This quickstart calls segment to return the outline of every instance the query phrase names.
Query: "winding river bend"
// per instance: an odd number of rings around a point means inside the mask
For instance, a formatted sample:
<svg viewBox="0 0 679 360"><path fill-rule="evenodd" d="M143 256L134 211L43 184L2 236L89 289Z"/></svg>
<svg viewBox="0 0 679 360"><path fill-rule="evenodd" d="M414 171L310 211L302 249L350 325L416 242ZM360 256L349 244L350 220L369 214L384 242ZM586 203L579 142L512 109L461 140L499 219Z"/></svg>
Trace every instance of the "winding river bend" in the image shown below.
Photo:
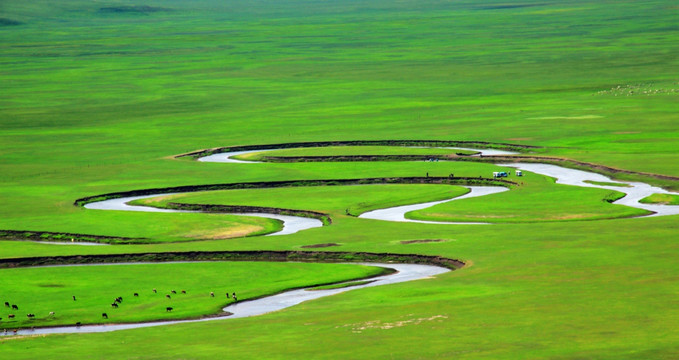
<svg viewBox="0 0 679 360"><path fill-rule="evenodd" d="M675 194L664 189L647 184L638 182L615 181L606 176L596 173L573 169L566 168L550 164L528 163L514 163L499 166L512 167L523 170L552 177L556 179L556 183L560 184L585 187L592 187L618 191L626 194L626 196L612 203L646 210L653 213L642 217L675 215L679 214L679 206L675 205L645 204L640 202L640 200L655 193L664 194ZM615 184L616 185L603 185L588 183L590 182L599 182Z"/></svg>
<svg viewBox="0 0 679 360"><path fill-rule="evenodd" d="M345 288L311 291L303 290L295 290L255 300L241 302L227 306L223 310L233 315L200 319L150 322L146 323L70 326L20 330L16 334L25 335L68 333L91 333L195 322L211 321L229 318L239 318L259 315L287 308L305 301L357 289L428 278L451 270L429 265L397 264L364 263L370 265L396 269L397 273L376 278L369 283ZM552 177L560 184L608 189L622 192L627 195L613 203L649 210L653 216L675 215L679 214L679 206L648 204L643 204L638 201L654 193L674 194L663 189L642 183L615 181L603 175L585 171L570 169L554 165L530 163L499 164L499 166L511 167ZM360 218L375 219L389 221L403 221L438 224L475 224L473 223L451 223L405 219L406 212L427 208L444 202L489 195L509 190L501 187L479 187L469 186L470 192L466 195L451 199L377 210L362 214ZM90 203L84 206L89 209L108 210L162 212L192 212L182 210L164 209L142 206L128 205L129 201L169 194L164 193L148 195L120 198ZM282 231L270 235L290 234L310 228L322 226L321 220L273 214L248 213L235 215L255 216L273 218L283 221L284 227ZM254 163L251 161L241 161L230 157L247 153L276 150L269 149L216 154L204 157L198 161L236 163ZM480 155L505 155L509 152L493 150L480 150ZM608 185L593 184L590 182L604 182Z"/></svg>
<svg viewBox="0 0 679 360"><path fill-rule="evenodd" d="M471 191L461 196L450 199L410 205L401 206L370 211L359 215L359 218L371 219L389 221L422 223L435 224L473 225L486 225L490 223L470 222L449 222L429 221L409 219L404 216L409 212L428 208L439 204L468 198L484 196L502 192L510 189L503 187L489 186L485 187L479 186L465 186Z"/></svg>
<svg viewBox="0 0 679 360"><path fill-rule="evenodd" d="M555 165L532 163L515 163L513 164L503 164L498 166L512 167L555 178L557 183L576 186L600 188L624 192L626 196L612 203L643 209L651 212L650 216L674 215L679 214L679 206L652 204L642 204L640 200L654 193L673 194L666 190L643 183L633 182L614 181L607 177L596 173L566 168ZM445 222L416 220L405 218L408 212L424 209L445 202L461 200L467 198L492 195L509 189L502 187L490 187L468 186L470 192L462 196L450 199L375 210L361 214L359 218L389 221L437 224L472 225L484 225L488 223L460 222ZM265 213L231 213L234 215L264 217L278 220L283 222L283 230L266 235L268 236L293 234L300 231L323 226L320 220L312 218ZM145 206L128 205L129 201L172 194L164 193L150 195L126 197L90 203L85 205L87 209L133 211L162 212L195 212L185 210L163 209ZM204 162L235 163L259 163L254 161L234 160L234 156L267 151L273 151L279 149L265 149L219 153L197 159ZM512 155L517 153L493 149L476 149L447 147L444 149L471 150L478 151L480 156L507 155ZM590 182L606 182L614 185L598 185Z"/></svg>
<svg viewBox="0 0 679 360"><path fill-rule="evenodd" d="M196 213L200 211L193 211L157 208L154 207L131 205L127 203L136 200L150 198L167 195L174 195L171 193L161 193L149 195L141 196L124 197L85 204L85 208L99 210L109 210L132 211L151 212ZM283 229L277 232L265 235L267 236L276 235L283 235L292 234L307 229L324 226L320 220L312 218L293 216L265 213L233 213L229 215L247 216L251 216L267 218L279 220L283 222Z"/></svg>
<svg viewBox="0 0 679 360"><path fill-rule="evenodd" d="M463 196L438 202L433 202L379 210L364 214L359 217L372 219L440 224L446 222L430 222L405 219L405 212L417 210L435 205L439 203L473 197L488 195L507 190L501 187L467 187L471 192ZM100 210L138 211L147 212L199 212L193 211L155 208L155 207L131 205L127 203L136 200L176 194L174 193L158 193L149 195L125 197L89 203L83 206L88 209ZM232 215L261 217L279 220L283 222L283 230L266 235L268 236L293 234L300 231L324 226L320 220L312 218L265 213L229 213ZM232 163L259 163L259 162L234 159L234 156L266 151L273 151L279 149L267 149L263 150L254 150L219 153L199 158L198 161L207 162ZM444 149L470 150L479 152L482 156L515 154L514 152L492 149L475 149L448 147ZM480 223L451 223L455 224L482 224Z"/></svg>
<svg viewBox="0 0 679 360"><path fill-rule="evenodd" d="M626 196L612 203L646 210L652 212L652 214L640 217L674 215L679 214L679 206L673 205L649 204L642 204L640 200L655 193L664 194L676 194L661 188L638 182L615 181L604 175L580 170L571 169L555 165L534 163L514 163L510 164L499 164L498 166L512 167L522 170L555 178L557 183L567 185L599 188L619 191L626 194ZM508 190L501 187L467 187L471 192L456 198L444 200L376 210L364 213L358 217L362 218L389 221L463 225L482 224L488 223L426 221L407 219L406 213L427 208L441 203L475 197L490 195ZM279 149L271 149L227 152L210 155L198 159L199 161L208 162L233 163L258 163L254 161L245 161L232 158L235 156L267 151L281 150ZM478 152L475 156L515 155L519 153L509 151L493 149L477 149L457 147L439 147L443 149L474 151ZM604 182L620 185L603 185L593 184L585 181L596 182Z"/></svg>
<svg viewBox="0 0 679 360"><path fill-rule="evenodd" d="M165 321L158 321L142 323L110 324L103 325L61 326L18 330L16 335L34 335L80 333L95 333L160 326L178 324L241 318L260 315L284 309L306 301L337 294L356 289L392 284L429 278L451 271L450 269L429 265L407 264L361 263L359 265L375 266L394 269L396 273L373 278L369 283L345 288L307 291L307 289L301 289L280 293L276 295L248 301L237 302L223 308L223 311L232 314L223 316L198 319ZM15 335L12 331L3 335ZM64 265L68 266L84 266L82 265Z"/></svg>

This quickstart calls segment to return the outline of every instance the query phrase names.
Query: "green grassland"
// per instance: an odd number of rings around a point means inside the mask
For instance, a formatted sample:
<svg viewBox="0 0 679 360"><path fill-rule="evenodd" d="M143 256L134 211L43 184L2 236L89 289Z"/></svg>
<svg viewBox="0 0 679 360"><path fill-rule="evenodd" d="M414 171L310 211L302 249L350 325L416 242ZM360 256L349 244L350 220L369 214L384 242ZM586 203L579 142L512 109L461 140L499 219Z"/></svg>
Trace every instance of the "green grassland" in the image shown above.
<svg viewBox="0 0 679 360"><path fill-rule="evenodd" d="M288 149L274 150L276 151L256 152L234 156L235 159L254 161L261 160L265 157L283 157L306 156L344 156L367 155L438 155L459 154L470 155L476 153L472 151L449 149L423 148L410 147L382 146L329 146L327 147Z"/></svg>
<svg viewBox="0 0 679 360"><path fill-rule="evenodd" d="M169 202L191 204L208 204L241 205L271 207L279 207L289 209L310 210L327 213L334 217L345 215L359 215L364 212L377 209L452 198L465 194L469 191L464 187L445 185L357 185L353 186L320 186L293 188L282 188L247 190L235 190L192 193L172 196L158 201L158 198L136 200L135 203L162 207Z"/></svg>
<svg viewBox="0 0 679 360"><path fill-rule="evenodd" d="M244 236L254 236L279 231L282 227L282 223L276 220L263 218L211 214L169 213L141 213L132 215L128 212L116 211L92 211L74 208L75 212L69 211L63 214L24 217L17 219L11 218L4 221L3 229L46 231L126 237L133 238L135 243L171 242L180 241L192 241L198 239L225 239Z"/></svg>
<svg viewBox="0 0 679 360"><path fill-rule="evenodd" d="M432 207L407 213L405 217L420 220L447 221L466 221L505 222L566 221L605 219L648 215L652 212L625 206L609 204L613 201L623 197L624 193L604 189L588 188L555 184L553 179L525 172L521 180L522 186L515 187L510 191L492 195L492 199L483 197L443 203Z"/></svg>
<svg viewBox="0 0 679 360"><path fill-rule="evenodd" d="M240 200L297 208L324 209L340 214L332 225L284 236L219 238L215 233L248 225L272 230L279 224L213 214L151 214L88 210L72 205L75 199L104 193L171 186L260 181L409 176L487 176L503 167L471 162L416 162L219 164L172 158L177 154L214 147L308 141L410 139L472 140L544 146L539 155L564 157L634 171L679 177L677 110L679 82L678 10L675 1L525 1L517 4L498 1L265 1L168 0L91 2L83 0L0 1L0 229L46 231L147 238L149 244L102 246L59 246L21 241L0 241L0 258L209 250L299 250L305 245L337 243L327 250L408 253L443 256L466 261L467 267L426 280L351 291L259 317L105 333L0 339L2 358L264 358L659 359L679 358L679 326L676 216L592 221L531 221L487 226L398 223L368 220L342 215L348 204L355 213L367 205L415 200L414 195L435 199L456 188L433 186L389 194L378 189L362 198L348 189L332 188L327 204L322 189L272 189L269 198L244 190ZM536 179L492 197L507 201L462 201L443 210L508 219L512 212L528 210L524 220L573 214L628 216L630 210L601 202L611 192L589 189L569 189ZM247 281L262 285L258 294L297 285L266 280L302 273L287 267L260 275L258 265ZM49 279L31 279L32 269L10 270L32 284L56 284L72 278L54 267ZM37 305L41 295L61 288L25 287L26 306L62 313ZM88 289L103 289L97 276L76 281ZM21 291L3 277L0 295ZM151 286L158 273L129 283ZM675 179L657 180L670 189L679 189ZM317 282L306 272L297 284ZM209 306L186 316L216 311ZM443 240L402 244L405 240ZM231 202L220 193L215 201ZM233 277L247 278L250 269Z"/></svg>
<svg viewBox="0 0 679 360"><path fill-rule="evenodd" d="M277 293L291 288L330 283L380 274L380 268L334 264L280 263L246 262L203 262L197 263L112 265L63 267L42 267L23 269L1 269L0 273L3 279L2 300L18 305L19 311L4 307L0 308L1 326L8 329L75 324L141 322L145 321L193 318L221 313L222 308L234 302L232 297L226 298L225 293L236 293L240 301ZM118 296L124 298L116 310L110 306ZM31 312L37 316L30 321L26 315ZM15 319L7 319L10 313L16 314ZM109 319L103 319L101 313L108 313ZM166 312L166 307L173 307L172 312ZM216 297L209 296L212 291Z"/></svg>
<svg viewBox="0 0 679 360"><path fill-rule="evenodd" d="M674 205L679 205L679 195L665 194L654 194L640 200L641 203L653 204Z"/></svg>
<svg viewBox="0 0 679 360"><path fill-rule="evenodd" d="M449 202L425 209L411 212L406 217L419 220L477 222L523 222L607 219L648 215L649 211L616 205L610 205L609 201L616 200L625 194L616 191L560 185L555 184L553 179L527 172L520 180L522 185L513 187L511 191L485 197ZM241 205L290 208L328 213L334 218L343 215L357 216L364 212L382 208L454 198L469 192L462 187L445 185L362 185L356 186L284 188L247 190L234 190L185 194L166 197L138 200L132 203L164 207L168 203Z"/></svg>

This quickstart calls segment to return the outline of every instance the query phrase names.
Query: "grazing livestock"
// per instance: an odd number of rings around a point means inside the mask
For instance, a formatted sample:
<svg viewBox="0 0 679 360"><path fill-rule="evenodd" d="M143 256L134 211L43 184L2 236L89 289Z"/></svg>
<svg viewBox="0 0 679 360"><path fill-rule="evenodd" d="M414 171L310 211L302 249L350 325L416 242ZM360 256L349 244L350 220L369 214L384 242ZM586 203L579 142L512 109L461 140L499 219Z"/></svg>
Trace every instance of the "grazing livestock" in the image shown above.
<svg viewBox="0 0 679 360"><path fill-rule="evenodd" d="M107 319L108 319L108 317L107 313L102 313L102 318Z"/></svg>
<svg viewBox="0 0 679 360"><path fill-rule="evenodd" d="M133 295L134 297L138 297L140 295L138 293L134 293Z"/></svg>
<svg viewBox="0 0 679 360"><path fill-rule="evenodd" d="M114 302L114 303L111 304L111 307L116 308L118 308L118 304Z"/></svg>
<svg viewBox="0 0 679 360"><path fill-rule="evenodd" d="M27 313L27 318L32 319L36 316L35 315L31 313L29 313L28 315Z"/></svg>
<svg viewBox="0 0 679 360"><path fill-rule="evenodd" d="M212 297L216 296L214 294L214 292L210 292L210 296Z"/></svg>
<svg viewBox="0 0 679 360"><path fill-rule="evenodd" d="M171 299L171 296L168 294L167 293L166 298Z"/></svg>
<svg viewBox="0 0 679 360"><path fill-rule="evenodd" d="M51 311L50 313L49 311L49 316L54 316L55 314L55 312Z"/></svg>
<svg viewBox="0 0 679 360"><path fill-rule="evenodd" d="M18 310L18 306L13 304L12 306L11 304L11 308L14 310Z"/></svg>
<svg viewBox="0 0 679 360"><path fill-rule="evenodd" d="M72 297L73 301L76 301L76 297L74 294Z"/></svg>
<svg viewBox="0 0 679 360"><path fill-rule="evenodd" d="M75 326L78 327L82 326L81 325L81 322L76 322Z"/></svg>
<svg viewBox="0 0 679 360"><path fill-rule="evenodd" d="M177 293L175 290L171 290L172 295L173 294L177 294Z"/></svg>
<svg viewBox="0 0 679 360"><path fill-rule="evenodd" d="M234 293L233 298L234 302L237 302L237 298L235 294Z"/></svg>
<svg viewBox="0 0 679 360"><path fill-rule="evenodd" d="M228 291L226 294L226 298L230 298Z"/></svg>
<svg viewBox="0 0 679 360"><path fill-rule="evenodd" d="M172 307L166 307L166 312L170 312L174 309Z"/></svg>
<svg viewBox="0 0 679 360"><path fill-rule="evenodd" d="M11 319L15 318L15 314L10 314L9 313L8 318Z"/></svg>
<svg viewBox="0 0 679 360"><path fill-rule="evenodd" d="M123 298L119 296L119 298L118 296L115 300L115 302L120 303L122 303L123 299Z"/></svg>
<svg viewBox="0 0 679 360"><path fill-rule="evenodd" d="M182 294L186 294L186 291L184 290L181 291Z"/></svg>
<svg viewBox="0 0 679 360"><path fill-rule="evenodd" d="M6 302L4 303L6 307L10 307L10 306L9 302Z"/></svg>
<svg viewBox="0 0 679 360"><path fill-rule="evenodd" d="M157 292L156 288L153 288L153 292L156 293L157 293Z"/></svg>

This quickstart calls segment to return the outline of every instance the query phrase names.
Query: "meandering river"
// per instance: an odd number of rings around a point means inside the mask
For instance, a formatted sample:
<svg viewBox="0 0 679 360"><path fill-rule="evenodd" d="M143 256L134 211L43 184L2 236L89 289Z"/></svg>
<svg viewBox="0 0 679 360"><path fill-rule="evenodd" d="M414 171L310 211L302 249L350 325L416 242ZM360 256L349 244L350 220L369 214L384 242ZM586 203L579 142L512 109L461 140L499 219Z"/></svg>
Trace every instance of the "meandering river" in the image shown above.
<svg viewBox="0 0 679 360"><path fill-rule="evenodd" d="M430 278L450 271L449 269L432 265L404 264L362 263L359 264L394 269L397 273L372 278L370 283L344 288L309 291L305 289L293 290L254 300L238 302L222 308L224 312L230 313L233 315L186 320L156 321L141 323L111 324L100 325L62 326L18 330L16 335L33 335L79 333L95 333L187 323L223 320L256 316L291 307L305 301L316 299L337 294L351 290ZM9 331L0 335L13 335L13 331ZM86 265L63 265L67 266L88 266Z"/></svg>

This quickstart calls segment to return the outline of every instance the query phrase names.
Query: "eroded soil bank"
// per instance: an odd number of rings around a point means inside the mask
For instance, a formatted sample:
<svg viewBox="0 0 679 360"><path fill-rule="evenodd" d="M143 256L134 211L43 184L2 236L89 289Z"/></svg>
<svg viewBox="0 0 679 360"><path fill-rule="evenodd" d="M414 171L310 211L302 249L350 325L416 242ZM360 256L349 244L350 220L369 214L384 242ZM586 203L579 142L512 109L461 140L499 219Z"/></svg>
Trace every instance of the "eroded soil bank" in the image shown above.
<svg viewBox="0 0 679 360"><path fill-rule="evenodd" d="M253 145L222 147L199 150L175 156L176 158L187 157L198 158L208 156L214 154L228 152L239 152L257 150L321 147L340 146L407 146L430 147L456 147L489 148L521 152L540 149L543 147L537 146L503 143L496 143L481 141L460 141L438 140L355 140L353 141L302 142L273 144Z"/></svg>

